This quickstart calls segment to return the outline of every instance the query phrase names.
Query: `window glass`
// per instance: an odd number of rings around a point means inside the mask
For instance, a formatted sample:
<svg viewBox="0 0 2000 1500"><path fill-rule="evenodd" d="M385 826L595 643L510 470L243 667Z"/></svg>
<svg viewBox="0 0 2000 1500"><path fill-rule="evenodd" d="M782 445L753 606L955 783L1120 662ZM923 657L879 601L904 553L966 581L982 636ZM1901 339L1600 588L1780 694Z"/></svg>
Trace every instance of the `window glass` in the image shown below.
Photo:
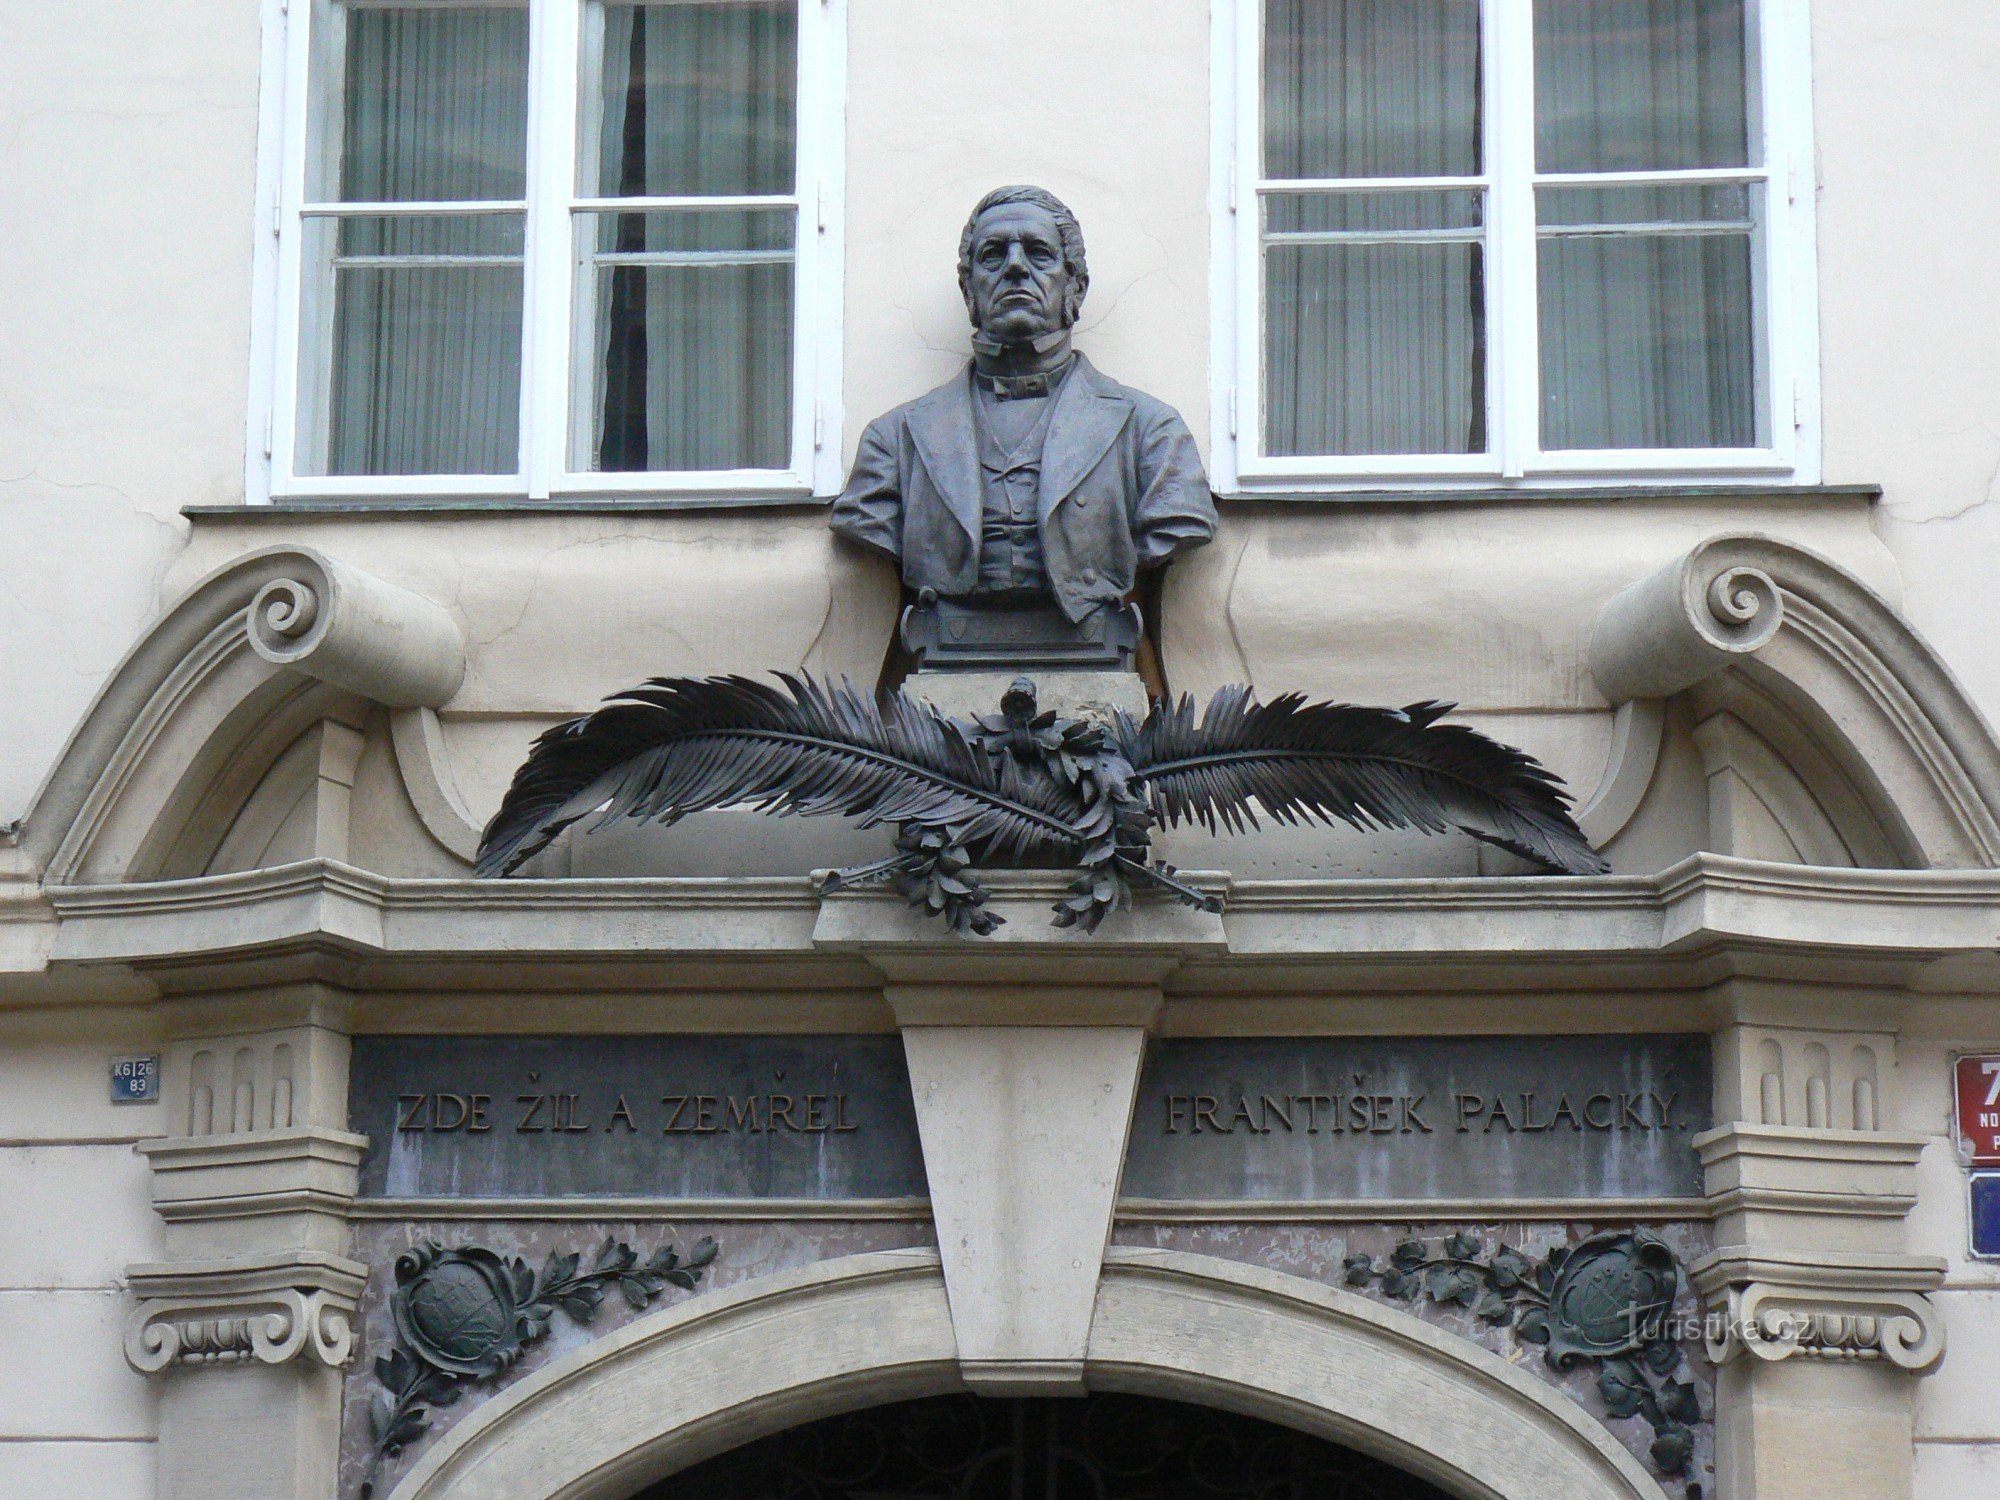
<svg viewBox="0 0 2000 1500"><path fill-rule="evenodd" d="M792 424L792 338L797 209L691 205L581 214L578 229L589 261L589 342L579 352L595 383L587 433L580 434L586 466L612 472L784 467L788 459ZM603 197L753 198L791 195L796 188L796 16L791 4L717 3L605 6L597 152L598 192Z"/></svg>
<svg viewBox="0 0 2000 1500"><path fill-rule="evenodd" d="M1296 179L1475 175L1481 170L1478 0L1267 0L1264 46L1265 176Z"/></svg>
<svg viewBox="0 0 2000 1500"><path fill-rule="evenodd" d="M1749 163L1744 0L1534 0L1536 167L1546 173L1657 170L1745 166Z"/></svg>
<svg viewBox="0 0 2000 1500"><path fill-rule="evenodd" d="M349 8L345 14L345 56L339 199L362 202L517 199L525 197L528 19L526 8L452 7L412 9Z"/></svg>
<svg viewBox="0 0 2000 1500"><path fill-rule="evenodd" d="M1265 199L1268 451L1277 454L1386 454L1479 452L1486 446L1483 377L1485 365L1481 191L1442 190L1270 195Z"/></svg>
<svg viewBox="0 0 2000 1500"><path fill-rule="evenodd" d="M1481 172L1479 0L1268 0L1265 13L1264 162L1273 189L1261 195L1265 336L1264 450L1274 455L1468 453L1486 448L1483 189L1368 189L1366 179L1469 177ZM1302 192L1281 185L1296 180L1349 182L1338 191Z"/></svg>
<svg viewBox="0 0 2000 1500"><path fill-rule="evenodd" d="M528 16L524 8L451 7L346 9L332 38L345 52L338 74L336 152L321 151L319 202L306 210L302 261L304 287L299 466L304 472L333 475L509 474L518 470L526 165ZM511 207L452 213L452 203L510 202Z"/></svg>
<svg viewBox="0 0 2000 1500"><path fill-rule="evenodd" d="M800 41L825 23L790 0L308 0L310 72L294 90L306 114L298 216L283 247L285 275L298 275L296 395L273 486L296 476L301 493L343 493L330 479L411 480L410 491L486 493L691 489L711 473L726 485L789 481L800 453L795 345L820 242L801 238L802 184ZM369 482L355 493L397 493L394 484Z"/></svg>
<svg viewBox="0 0 2000 1500"><path fill-rule="evenodd" d="M702 3L647 5L605 5L599 131L599 193L604 196L789 195L795 185L795 90L797 30L793 4L736 0Z"/></svg>
<svg viewBox="0 0 2000 1500"><path fill-rule="evenodd" d="M325 473L340 475L507 474L517 468L521 347L522 217L516 214L406 217L348 216L308 221L308 254L331 269L333 293Z"/></svg>
<svg viewBox="0 0 2000 1500"><path fill-rule="evenodd" d="M1326 473L1367 473L1369 456L1396 458L1382 473L1416 473L1411 457L1434 456L1440 474L1518 474L1579 465L1559 455L1747 449L1772 445L1763 261L1772 199L1756 141L1748 0L1249 0L1261 17L1257 140L1237 159L1255 181L1253 198L1232 190L1247 255L1254 224L1254 292L1238 308L1262 330L1257 356L1255 424L1241 440L1269 459L1329 458Z"/></svg>
<svg viewBox="0 0 2000 1500"><path fill-rule="evenodd" d="M1539 267L1543 442L1548 449L1750 447L1758 443L1752 313L1752 188L1740 185L1540 188Z"/></svg>
<svg viewBox="0 0 2000 1500"><path fill-rule="evenodd" d="M1759 443L1753 267L1762 185L1698 180L1680 182L1536 187L1542 443L1548 450L1751 447ZM1698 172L1749 164L1743 0L1535 0L1536 156L1541 173Z"/></svg>

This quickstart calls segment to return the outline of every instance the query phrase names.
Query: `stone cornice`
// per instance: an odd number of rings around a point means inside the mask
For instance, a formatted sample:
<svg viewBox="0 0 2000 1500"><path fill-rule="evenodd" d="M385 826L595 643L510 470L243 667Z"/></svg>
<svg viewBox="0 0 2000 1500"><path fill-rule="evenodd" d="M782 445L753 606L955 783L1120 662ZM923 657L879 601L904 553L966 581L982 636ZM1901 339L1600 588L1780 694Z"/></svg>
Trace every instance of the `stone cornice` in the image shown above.
<svg viewBox="0 0 2000 1500"><path fill-rule="evenodd" d="M1942 1284L1946 1264L1938 1258L1847 1253L1762 1251L1734 1245L1709 1254L1691 1268L1690 1277L1710 1309L1704 1340L1711 1360L1720 1365L1745 1356L1772 1363L1794 1357L1831 1360L1881 1361L1912 1374L1925 1374L1944 1357L1944 1318L1927 1294Z"/></svg>
<svg viewBox="0 0 2000 1500"><path fill-rule="evenodd" d="M1911 1133L1841 1130L1750 1123L1738 1121L1694 1135L1690 1143L1708 1168L1732 1158L1757 1158L1813 1162L1897 1173L1915 1166L1932 1137Z"/></svg>
<svg viewBox="0 0 2000 1500"><path fill-rule="evenodd" d="M365 1136L319 1126L142 1141L135 1147L151 1164L155 1209L168 1222L257 1217L304 1212L342 1215L355 1196L359 1163L368 1143Z"/></svg>
<svg viewBox="0 0 2000 1500"><path fill-rule="evenodd" d="M302 1127L186 1137L158 1138L141 1141L134 1148L149 1158L156 1173L174 1171L312 1160L345 1166L357 1166L368 1143L365 1135L314 1127Z"/></svg>
<svg viewBox="0 0 2000 1500"><path fill-rule="evenodd" d="M1242 881L1230 884L1228 911L1197 931L1181 909L1143 905L1094 947L1054 941L1027 910L1020 945L981 944L1008 963L1045 949L1078 957L1148 950L1189 975L1251 965L1275 974L1291 966L1340 982L1416 960L1479 982L1522 972L1593 968L1589 983L1604 986L1609 962L1623 979L1700 985L1764 961L1799 976L1897 986L1929 962L1990 953L2000 917L2000 870L1870 871L1801 867L1697 854L1652 877ZM728 960L761 967L783 962L803 976L853 978L871 949L920 947L901 940L904 910L894 894L819 900L806 877L491 881L388 878L319 859L271 869L178 881L50 888L46 893L60 920L52 964L134 964L158 972L228 960L304 956L339 962L505 963L512 973L579 959L631 967ZM950 950L969 959L974 944Z"/></svg>
<svg viewBox="0 0 2000 1500"><path fill-rule="evenodd" d="M355 1345L355 1311L368 1268L343 1257L301 1250L276 1255L241 1259L135 1265L127 1275L138 1304L128 1320L124 1348L128 1361L139 1372L154 1375L175 1364L196 1365L250 1360L277 1366L302 1357L337 1369L351 1359Z"/></svg>

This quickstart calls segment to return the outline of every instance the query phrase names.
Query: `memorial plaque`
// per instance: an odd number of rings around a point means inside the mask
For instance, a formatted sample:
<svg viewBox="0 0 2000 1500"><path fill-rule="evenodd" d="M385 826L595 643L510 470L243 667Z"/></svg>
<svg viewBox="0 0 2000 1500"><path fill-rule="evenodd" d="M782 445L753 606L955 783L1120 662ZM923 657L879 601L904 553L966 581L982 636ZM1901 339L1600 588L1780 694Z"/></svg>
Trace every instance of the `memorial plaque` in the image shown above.
<svg viewBox="0 0 2000 1500"><path fill-rule="evenodd" d="M1172 1039L1155 1044L1144 1067L1123 1191L1126 1197L1171 1200L1299 1200L1700 1197L1702 1172L1690 1140L1712 1120L1709 1041L1702 1035L1621 1035L1617 1036L1507 1037Z"/></svg>
<svg viewBox="0 0 2000 1500"><path fill-rule="evenodd" d="M872 1198L921 1197L927 1193L903 1045L894 1035L786 1036L655 1035L651 1036L357 1037L353 1044L349 1121L372 1142L361 1168L361 1193L370 1197Z"/></svg>

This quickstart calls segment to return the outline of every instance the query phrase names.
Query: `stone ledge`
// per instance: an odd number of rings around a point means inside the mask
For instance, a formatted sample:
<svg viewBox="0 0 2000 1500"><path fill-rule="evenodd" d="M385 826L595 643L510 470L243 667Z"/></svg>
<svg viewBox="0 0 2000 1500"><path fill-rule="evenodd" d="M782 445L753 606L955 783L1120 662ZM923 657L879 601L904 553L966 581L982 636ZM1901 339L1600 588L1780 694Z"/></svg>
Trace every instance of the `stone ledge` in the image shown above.
<svg viewBox="0 0 2000 1500"><path fill-rule="evenodd" d="M1735 1123L1702 1132L1691 1140L1703 1163L1705 1183L1719 1231L1726 1239L1752 1245L1813 1246L1831 1253L1852 1252L1894 1255L1904 1244L1903 1221L1917 1201L1916 1164L1929 1138L1922 1135Z"/></svg>
<svg viewBox="0 0 2000 1500"><path fill-rule="evenodd" d="M142 1141L134 1148L152 1164L154 1207L168 1220L218 1216L227 1217L305 1206L342 1211L358 1190L358 1169L368 1137L320 1126Z"/></svg>
<svg viewBox="0 0 2000 1500"><path fill-rule="evenodd" d="M1160 939L1244 955L1490 957L1528 952L1591 959L1684 951L1702 945L1805 946L1833 956L1915 959L1990 952L2000 901L2000 870L1886 871L1818 868L1697 854L1650 876L1229 880L1227 914L1218 922L1174 904L1156 909L1162 917L1204 918L1193 931L1159 932ZM840 941L825 913L902 904L892 895L850 893L819 900L806 877L638 877L492 881L392 877L319 858L260 870L171 881L46 887L61 924L51 963L156 962L308 941L375 955L506 954L515 963L541 954L806 953ZM994 873L995 899L1047 906L1072 876L1055 870ZM1080 940L1031 920L1027 935L1053 947L1109 946L1114 929ZM1150 923L1156 910L1142 902L1138 913Z"/></svg>

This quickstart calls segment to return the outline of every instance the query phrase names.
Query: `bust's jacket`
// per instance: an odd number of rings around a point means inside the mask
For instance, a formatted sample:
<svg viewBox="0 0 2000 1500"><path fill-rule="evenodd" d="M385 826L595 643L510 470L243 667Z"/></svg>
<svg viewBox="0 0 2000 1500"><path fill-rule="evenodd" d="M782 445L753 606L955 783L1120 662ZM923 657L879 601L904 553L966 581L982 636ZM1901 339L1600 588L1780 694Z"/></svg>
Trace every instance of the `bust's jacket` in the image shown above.
<svg viewBox="0 0 2000 1500"><path fill-rule="evenodd" d="M1078 623L1095 607L1125 598L1139 573L1209 539L1217 526L1212 497L1192 436L1176 412L1158 399L1111 381L1080 355L1056 394L1042 457L1038 517L1044 558L1054 596L1066 617ZM972 365L968 364L952 380L871 422L862 436L848 483L832 509L833 529L898 561L906 586L948 597L970 595L978 581L983 483L973 411Z"/></svg>

